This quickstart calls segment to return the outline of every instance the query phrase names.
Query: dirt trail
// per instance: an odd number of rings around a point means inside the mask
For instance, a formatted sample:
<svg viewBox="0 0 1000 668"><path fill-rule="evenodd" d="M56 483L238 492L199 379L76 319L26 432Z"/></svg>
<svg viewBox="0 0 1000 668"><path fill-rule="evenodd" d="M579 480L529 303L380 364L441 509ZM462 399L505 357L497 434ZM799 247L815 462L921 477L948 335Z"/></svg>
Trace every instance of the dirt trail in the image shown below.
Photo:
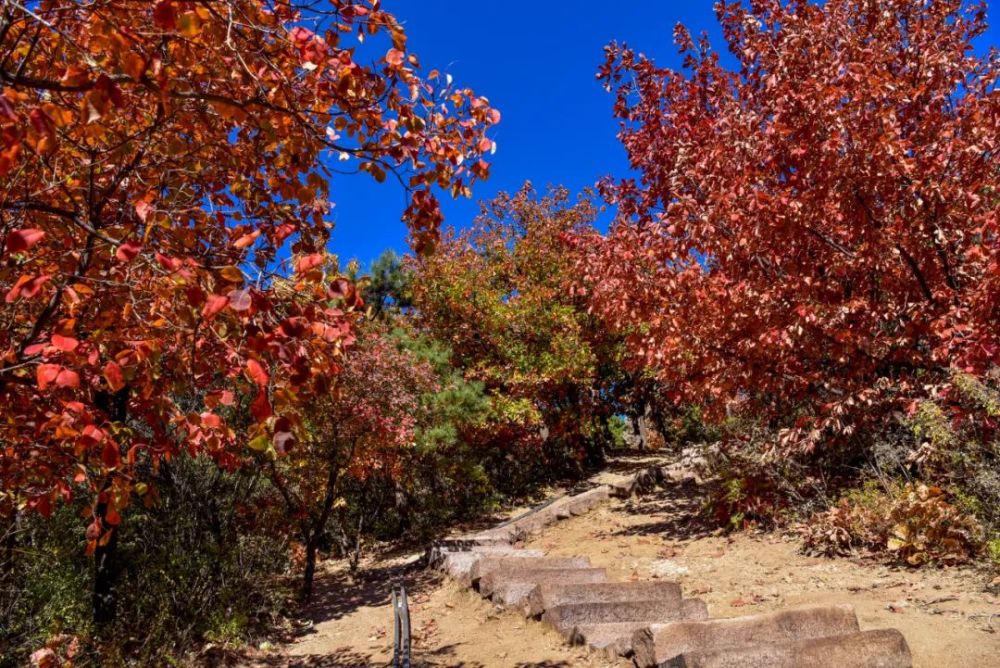
<svg viewBox="0 0 1000 668"><path fill-rule="evenodd" d="M797 542L774 535L719 537L697 523L698 490L676 486L638 499L614 500L585 515L558 523L523 546L544 549L551 556L585 556L596 566L607 568L613 580L661 578L681 582L685 595L705 599L713 616L733 616L809 604L854 604L863 629L897 627L911 645L915 668L1000 668L1000 598L983 591L984 576L970 569L904 571L842 559L815 559L799 554ZM319 599L310 613L316 625L295 643L252 662L255 666L331 668L386 666L391 658L391 612L388 602L391 584L403 581L409 589L414 640L414 665L471 668L567 668L571 666L629 666L628 661L611 661L586 649L567 647L555 632L510 612L500 611L473 592L413 564L416 554L369 562L363 581L352 584L338 564L328 565L321 577Z"/></svg>
<svg viewBox="0 0 1000 668"><path fill-rule="evenodd" d="M898 628L912 649L915 668L977 668L1000 667L1000 598L984 591L985 575L972 569L943 569L903 570L843 559L812 558L799 553L795 537L741 534L731 537L713 535L695 520L700 499L691 488L675 487L637 499L614 501L583 517L559 523L524 547L545 549L551 556L586 556L596 566L607 568L612 578L642 580L659 577L680 582L685 596L697 596L707 602L711 616L735 616L803 605L848 603L854 606L863 629Z"/></svg>

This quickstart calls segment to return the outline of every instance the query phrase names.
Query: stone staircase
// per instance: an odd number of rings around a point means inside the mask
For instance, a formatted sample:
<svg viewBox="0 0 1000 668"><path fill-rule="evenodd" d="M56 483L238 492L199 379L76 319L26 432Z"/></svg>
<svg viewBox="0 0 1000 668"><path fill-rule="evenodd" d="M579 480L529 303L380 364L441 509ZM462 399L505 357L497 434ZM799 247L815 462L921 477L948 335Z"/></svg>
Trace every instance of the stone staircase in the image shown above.
<svg viewBox="0 0 1000 668"><path fill-rule="evenodd" d="M444 541L429 550L428 562L500 605L552 626L572 644L587 645L610 656L629 657L641 668L912 668L911 654L903 636L896 630L861 631L852 606L817 606L729 618L710 618L704 600L683 597L677 582L610 582L605 569L593 567L586 558L548 558L541 551L516 548L514 544L556 522L586 512L613 497L624 498L670 480L682 480L687 474L678 468L649 467L632 476L622 476L577 495L566 496L493 529Z"/></svg>

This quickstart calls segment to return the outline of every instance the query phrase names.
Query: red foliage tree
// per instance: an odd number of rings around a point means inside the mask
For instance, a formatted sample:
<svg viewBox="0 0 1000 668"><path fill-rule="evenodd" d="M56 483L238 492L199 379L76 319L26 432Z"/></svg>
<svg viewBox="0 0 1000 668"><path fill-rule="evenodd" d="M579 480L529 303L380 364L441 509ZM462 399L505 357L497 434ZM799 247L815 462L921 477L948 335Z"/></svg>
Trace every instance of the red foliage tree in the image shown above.
<svg viewBox="0 0 1000 668"><path fill-rule="evenodd" d="M437 389L437 380L429 364L404 350L389 334L370 322L362 328L359 343L344 354L341 369L331 390L302 407L304 437L288 455L270 466L270 476L291 515L295 518L305 552L303 591L305 598L311 597L318 548L339 506L346 507L347 486L364 486L369 479L394 481L403 478L407 448L412 448L417 424L423 410L421 398ZM357 526L355 535L350 536L341 521L342 550L351 557L352 568L356 568L359 555L362 526Z"/></svg>
<svg viewBox="0 0 1000 668"><path fill-rule="evenodd" d="M588 237L589 256L582 266L594 309L626 335L638 362L655 369L677 400L706 404L718 416L727 400L745 399L768 416L802 416L786 424L784 445L810 452L821 438L845 436L923 394L928 383L946 386L955 370L982 376L1000 360L1000 160L999 54L975 55L971 42L986 31L985 6L958 2L831 0L822 4L757 0L749 4L719 3L718 16L738 68L728 71L703 37L694 41L681 26L675 32L688 72L665 70L625 46L611 45L599 76L616 94L615 113L622 121L621 139L639 178L604 184L606 195L618 204L621 217L606 238Z"/></svg>
<svg viewBox="0 0 1000 668"><path fill-rule="evenodd" d="M240 443L222 415L236 388L254 393L249 439L273 438L283 414L317 390L325 393L342 346L350 342L353 288L322 271L329 204L327 164L344 165L382 180L392 172L412 194L406 215L418 246L433 242L440 215L432 187L466 195L471 182L487 175L485 130L500 116L472 92L418 77L416 56L406 50L403 27L374 0L332 0L324 5L247 0L220 3L45 0L4 5L0 18L0 223L0 294L5 295L0 315L0 510L7 514L26 507L48 514L56 502L88 489L96 497L89 549L112 547L120 512L135 493L147 494L136 464L152 466L183 451L209 453L223 465L234 466L241 455ZM274 276L291 276L294 298L273 289ZM355 42L370 38L371 58ZM290 267L276 261L291 254Z"/></svg>

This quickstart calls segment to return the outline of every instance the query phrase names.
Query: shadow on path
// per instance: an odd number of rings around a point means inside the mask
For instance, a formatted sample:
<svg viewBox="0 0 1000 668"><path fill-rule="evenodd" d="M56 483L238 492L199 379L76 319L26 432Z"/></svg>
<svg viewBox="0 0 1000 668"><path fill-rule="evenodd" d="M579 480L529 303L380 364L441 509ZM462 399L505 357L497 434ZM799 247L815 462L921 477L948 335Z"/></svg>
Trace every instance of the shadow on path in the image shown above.
<svg viewBox="0 0 1000 668"><path fill-rule="evenodd" d="M694 540L714 535L719 526L711 521L701 512L705 501L703 489L692 484L672 484L641 497L632 498L622 504L622 510L628 514L648 518L648 522L628 526L605 534L611 536L653 535L678 541Z"/></svg>
<svg viewBox="0 0 1000 668"><path fill-rule="evenodd" d="M442 576L421 566L420 562L380 567L369 567L362 570L353 578L345 571L326 573L317 578L313 601L301 610L302 616L316 623L338 619L362 606L375 606L386 605L390 600L393 585L403 584L410 599L441 584Z"/></svg>

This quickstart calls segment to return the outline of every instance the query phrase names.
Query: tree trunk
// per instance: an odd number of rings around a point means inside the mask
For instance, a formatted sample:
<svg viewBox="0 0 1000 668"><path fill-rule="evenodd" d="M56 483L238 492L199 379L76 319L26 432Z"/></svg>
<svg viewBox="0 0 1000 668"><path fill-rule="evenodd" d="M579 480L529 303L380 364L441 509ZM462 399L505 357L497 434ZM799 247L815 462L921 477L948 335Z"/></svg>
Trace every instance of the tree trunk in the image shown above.
<svg viewBox="0 0 1000 668"><path fill-rule="evenodd" d="M305 562L302 585L302 597L304 602L308 602L312 599L314 588L315 571L316 565L318 548L317 543L318 539L318 535L313 535L306 543L306 551Z"/></svg>
<svg viewBox="0 0 1000 668"><path fill-rule="evenodd" d="M110 536L106 544L97 546L94 553L95 563L95 569L92 602L92 610L94 623L99 627L103 627L114 621L117 609L117 595L116 586L120 569L117 553L118 532L117 527L109 527ZM104 527L106 525L107 502L100 502L97 506L97 516Z"/></svg>
<svg viewBox="0 0 1000 668"><path fill-rule="evenodd" d="M118 528L107 523L108 500L99 500L95 510L96 517L109 533L108 539L103 545L99 542L94 553L95 565L92 598L92 609L93 621L99 628L104 627L114 621L117 610L117 584L121 568L117 554ZM99 392L95 398L95 404L107 415L110 422L123 424L127 418L128 391L127 387L115 393ZM105 490L110 487L112 481L108 480L104 486Z"/></svg>

